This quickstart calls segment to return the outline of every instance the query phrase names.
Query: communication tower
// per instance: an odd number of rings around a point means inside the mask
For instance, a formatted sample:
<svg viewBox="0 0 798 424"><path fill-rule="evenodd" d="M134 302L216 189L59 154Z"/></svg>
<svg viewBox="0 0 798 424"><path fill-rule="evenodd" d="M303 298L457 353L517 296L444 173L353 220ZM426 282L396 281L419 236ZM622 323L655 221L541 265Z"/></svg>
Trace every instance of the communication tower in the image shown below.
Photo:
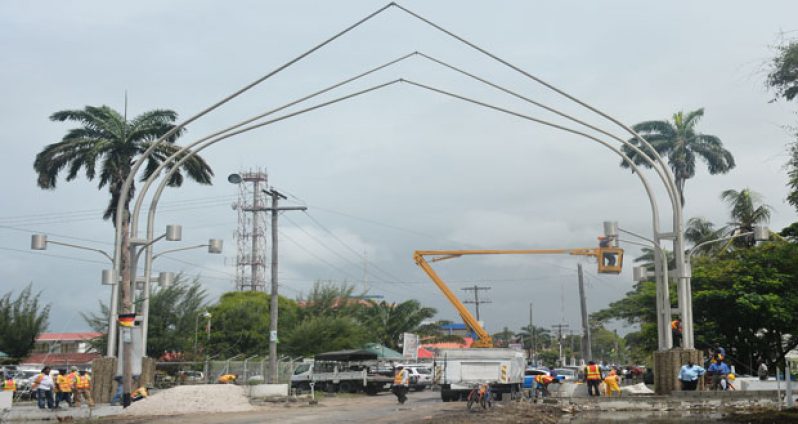
<svg viewBox="0 0 798 424"><path fill-rule="evenodd" d="M232 205L238 216L238 225L234 236L237 246L235 283L237 291L265 291L266 249L266 215L267 199L263 190L267 188L267 174L263 170L239 172L240 177L238 200Z"/></svg>

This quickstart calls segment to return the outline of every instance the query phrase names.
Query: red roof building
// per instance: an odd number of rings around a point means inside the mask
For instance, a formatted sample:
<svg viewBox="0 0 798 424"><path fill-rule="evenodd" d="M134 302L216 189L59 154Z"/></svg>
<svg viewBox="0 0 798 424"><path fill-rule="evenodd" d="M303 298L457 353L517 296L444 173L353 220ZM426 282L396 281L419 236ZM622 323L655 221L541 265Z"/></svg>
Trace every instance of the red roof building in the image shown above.
<svg viewBox="0 0 798 424"><path fill-rule="evenodd" d="M31 355L20 363L26 365L40 367L47 365L52 367L69 366L86 366L94 359L101 356L92 346L91 341L98 339L104 335L98 332L74 332L70 333L43 333L38 336Z"/></svg>

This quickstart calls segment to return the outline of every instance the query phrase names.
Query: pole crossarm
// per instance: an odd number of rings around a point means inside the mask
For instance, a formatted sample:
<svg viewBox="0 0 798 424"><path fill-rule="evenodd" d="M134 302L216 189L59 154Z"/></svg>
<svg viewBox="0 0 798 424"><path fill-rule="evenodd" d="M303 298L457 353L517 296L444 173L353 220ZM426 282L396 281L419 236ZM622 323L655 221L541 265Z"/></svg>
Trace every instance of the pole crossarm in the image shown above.
<svg viewBox="0 0 798 424"><path fill-rule="evenodd" d="M725 237L715 239L706 241L698 244L692 247L689 251L686 257L686 261L688 264L691 263L692 255L696 252L698 248L711 244L723 241L733 240L738 238L747 236L754 235L753 231L747 232Z"/></svg>

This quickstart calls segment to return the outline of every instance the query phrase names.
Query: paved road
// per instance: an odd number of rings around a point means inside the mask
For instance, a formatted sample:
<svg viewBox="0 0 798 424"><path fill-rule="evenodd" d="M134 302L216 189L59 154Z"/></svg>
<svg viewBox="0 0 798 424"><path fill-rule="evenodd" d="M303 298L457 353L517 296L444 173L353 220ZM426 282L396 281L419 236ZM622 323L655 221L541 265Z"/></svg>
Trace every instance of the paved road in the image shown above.
<svg viewBox="0 0 798 424"><path fill-rule="evenodd" d="M441 402L439 393L427 391L419 393L411 391L408 401L403 405L398 405L395 396L387 392L376 396L346 396L323 399L317 406L293 406L289 407L279 406L266 407L263 411L242 413L193 415L187 416L138 419L124 420L124 424L152 423L161 424L250 424L271 422L288 423L315 423L322 422L326 424L343 423L375 423L382 424L415 422L430 417L461 409L465 410L465 404L461 402L445 403ZM117 416L115 422L120 423Z"/></svg>

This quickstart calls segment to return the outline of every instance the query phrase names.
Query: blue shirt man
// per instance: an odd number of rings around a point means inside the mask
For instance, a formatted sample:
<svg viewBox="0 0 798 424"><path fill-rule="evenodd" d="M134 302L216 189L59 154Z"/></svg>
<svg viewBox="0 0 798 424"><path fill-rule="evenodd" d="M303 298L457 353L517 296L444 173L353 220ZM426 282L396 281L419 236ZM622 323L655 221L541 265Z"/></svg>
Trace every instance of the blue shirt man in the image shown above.
<svg viewBox="0 0 798 424"><path fill-rule="evenodd" d="M725 362L716 362L709 365L708 371L713 375L726 375L730 373L730 370L728 366Z"/></svg>
<svg viewBox="0 0 798 424"><path fill-rule="evenodd" d="M688 362L688 364L684 365L680 370L678 377L682 385L682 390L695 390L700 376L702 376L705 372L704 368L696 365L692 362Z"/></svg>

